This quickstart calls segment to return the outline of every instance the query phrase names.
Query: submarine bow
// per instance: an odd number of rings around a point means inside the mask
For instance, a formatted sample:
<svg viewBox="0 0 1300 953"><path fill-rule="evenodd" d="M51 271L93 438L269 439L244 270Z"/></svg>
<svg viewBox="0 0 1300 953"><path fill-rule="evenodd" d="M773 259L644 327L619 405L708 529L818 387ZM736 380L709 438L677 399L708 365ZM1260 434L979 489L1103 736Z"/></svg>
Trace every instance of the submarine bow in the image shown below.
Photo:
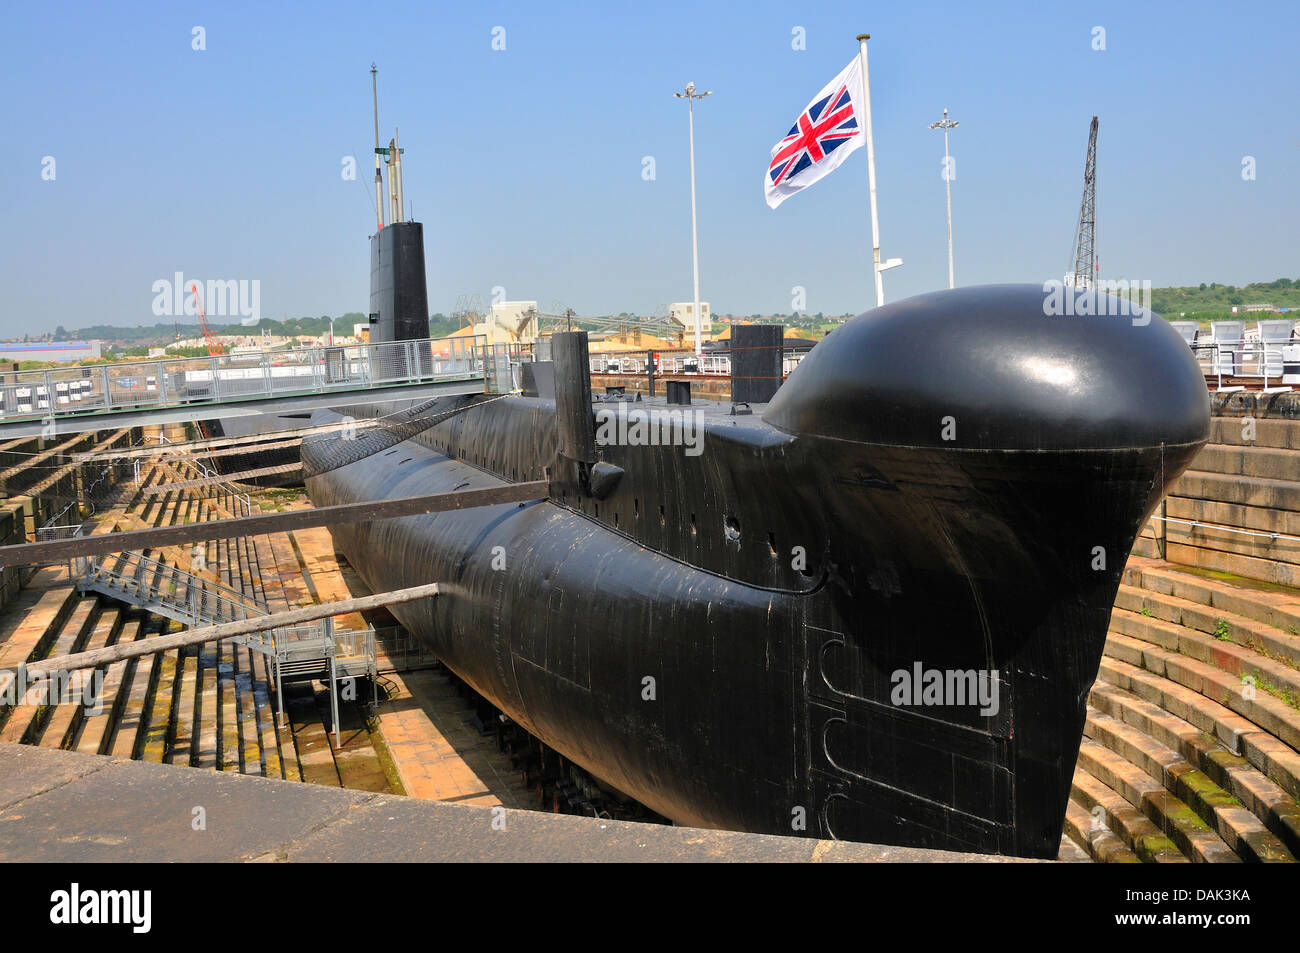
<svg viewBox="0 0 1300 953"><path fill-rule="evenodd" d="M476 404L448 397L429 410L439 421L394 447L341 464L339 437L324 434L302 444L309 492L318 505L550 479L548 500L332 527L336 546L377 591L436 580L447 585L439 599L393 607L394 615L460 676L538 738L596 776L680 824L1041 857L1056 856L1085 715L1123 565L1141 525L1208 436L1209 398L1191 351L1161 317L1083 290L1074 316L1052 316L1042 287L1003 284L922 295L859 315L817 344L760 414L736 417L724 406L670 407L656 400L621 407L666 434L696 427L699 442L598 440L577 454L569 431L614 412L556 369L557 401L514 395ZM352 417L378 416L392 409L360 405L345 409Z"/></svg>

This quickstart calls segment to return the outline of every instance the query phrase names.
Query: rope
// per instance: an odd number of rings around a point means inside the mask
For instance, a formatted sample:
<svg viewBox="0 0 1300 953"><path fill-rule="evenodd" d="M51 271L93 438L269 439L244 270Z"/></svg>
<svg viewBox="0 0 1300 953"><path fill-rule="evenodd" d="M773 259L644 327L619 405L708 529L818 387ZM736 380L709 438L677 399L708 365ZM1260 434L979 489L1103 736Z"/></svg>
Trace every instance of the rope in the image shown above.
<svg viewBox="0 0 1300 953"><path fill-rule="evenodd" d="M332 471L393 447L454 416L512 395L504 393L496 395L473 395L462 405L432 416L424 416L443 397L436 397L401 412L407 419L385 427L372 427L360 432L353 439L345 440L333 435L320 435L303 439L304 449L322 447L316 452L324 459L308 460L308 454L303 455L303 480ZM332 441L332 445L324 446L327 437Z"/></svg>

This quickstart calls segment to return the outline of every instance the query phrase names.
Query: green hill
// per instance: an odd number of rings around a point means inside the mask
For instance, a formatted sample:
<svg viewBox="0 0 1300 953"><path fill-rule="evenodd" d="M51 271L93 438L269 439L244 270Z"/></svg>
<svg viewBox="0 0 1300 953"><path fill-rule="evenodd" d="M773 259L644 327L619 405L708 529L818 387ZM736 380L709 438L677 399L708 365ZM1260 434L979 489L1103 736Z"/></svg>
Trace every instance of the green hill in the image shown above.
<svg viewBox="0 0 1300 953"><path fill-rule="evenodd" d="M1181 313L1189 317L1199 317L1206 314L1231 314L1231 307L1265 304L1278 308L1300 308L1300 279L1281 278L1271 282L1255 282L1241 287L1214 283L1190 287L1155 288L1152 292L1152 308L1166 317L1177 317Z"/></svg>

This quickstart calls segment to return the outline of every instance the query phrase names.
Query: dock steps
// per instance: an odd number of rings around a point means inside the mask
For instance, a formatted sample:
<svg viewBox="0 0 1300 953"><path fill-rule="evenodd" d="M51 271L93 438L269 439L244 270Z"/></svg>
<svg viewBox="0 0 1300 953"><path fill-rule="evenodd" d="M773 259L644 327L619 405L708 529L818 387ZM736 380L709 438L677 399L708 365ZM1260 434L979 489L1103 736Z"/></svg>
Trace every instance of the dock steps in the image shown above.
<svg viewBox="0 0 1300 953"><path fill-rule="evenodd" d="M1161 561L1134 557L1117 596L1099 676L1090 693L1085 728L1066 823L1066 834L1096 861L1123 862L1178 862L1168 850L1197 862L1295 862L1300 856L1300 641L1300 593L1220 578Z"/></svg>
<svg viewBox="0 0 1300 953"><path fill-rule="evenodd" d="M303 781L298 747L344 762L343 774L360 778L365 789L388 790L381 771L373 772L376 757L363 721L348 703L341 705L342 744L332 745L328 692L299 712L296 722L277 723L276 683L271 660L255 647L234 643L185 648L101 667L103 706L95 711L73 704L0 706L0 735L40 746ZM67 566L42 569L33 575L0 617L0 669L72 651L144 638L212 616L220 596L252 612L271 604L288 609L279 575L282 568L298 601L314 601L304 576L312 571L299 559L289 538L282 536L212 540L202 544L206 572L193 572L195 548L176 546L106 559L100 587L75 578ZM216 486L142 494L143 488L167 485L194 475L172 462L151 460L141 465L139 483L128 483L100 516L94 531L174 525L245 514L241 490ZM332 766L317 779L337 787L341 782L339 768ZM344 674L351 661L340 659ZM286 559L278 566L274 551ZM349 726L361 729L349 738Z"/></svg>

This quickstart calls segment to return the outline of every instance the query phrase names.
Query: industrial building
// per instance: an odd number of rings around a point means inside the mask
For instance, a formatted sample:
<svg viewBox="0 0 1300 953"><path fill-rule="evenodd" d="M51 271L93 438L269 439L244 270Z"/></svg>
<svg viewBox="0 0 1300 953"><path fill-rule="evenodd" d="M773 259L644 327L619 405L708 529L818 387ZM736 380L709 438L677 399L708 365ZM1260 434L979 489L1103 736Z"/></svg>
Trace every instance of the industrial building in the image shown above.
<svg viewBox="0 0 1300 953"><path fill-rule="evenodd" d="M0 361L11 361L16 362L31 361L69 363L102 358L100 341L85 341L27 342L0 342Z"/></svg>

